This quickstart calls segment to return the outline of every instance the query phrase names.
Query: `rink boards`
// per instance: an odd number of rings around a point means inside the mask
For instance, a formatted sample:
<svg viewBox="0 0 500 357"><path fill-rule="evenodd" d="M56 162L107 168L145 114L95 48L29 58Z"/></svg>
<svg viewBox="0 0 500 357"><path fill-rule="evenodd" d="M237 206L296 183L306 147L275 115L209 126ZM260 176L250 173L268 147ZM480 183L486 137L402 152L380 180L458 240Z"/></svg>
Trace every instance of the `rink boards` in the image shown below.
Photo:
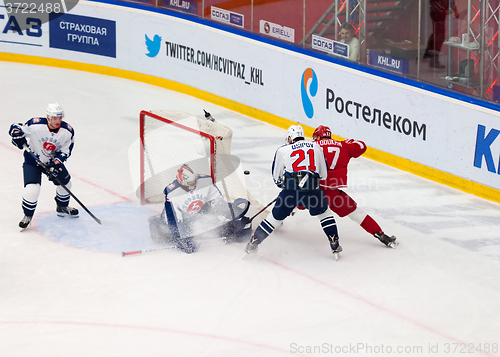
<svg viewBox="0 0 500 357"><path fill-rule="evenodd" d="M493 104L430 87L351 64L320 54L312 54L296 47L235 29L229 29L208 21L172 12L133 5L81 1L71 12L47 22L49 14L30 14L28 18L6 13L5 7L0 9L0 60L45 65L86 71L135 80L175 90L284 128L296 121L305 127L308 136L317 125L328 125L338 137L364 140L370 148L366 156L381 162L494 201L500 201L500 123L498 110ZM30 22L31 28L23 30L22 21Z"/></svg>

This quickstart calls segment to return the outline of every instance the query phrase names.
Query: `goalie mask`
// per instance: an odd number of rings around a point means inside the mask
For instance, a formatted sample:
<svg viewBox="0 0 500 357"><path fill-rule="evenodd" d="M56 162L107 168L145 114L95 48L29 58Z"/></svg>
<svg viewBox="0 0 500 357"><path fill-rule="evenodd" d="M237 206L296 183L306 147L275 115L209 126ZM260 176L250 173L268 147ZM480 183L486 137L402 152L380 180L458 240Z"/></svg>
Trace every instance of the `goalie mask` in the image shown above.
<svg viewBox="0 0 500 357"><path fill-rule="evenodd" d="M330 128L326 126L320 125L320 126L316 128L313 134L313 141L319 140L325 138L331 138L331 132Z"/></svg>
<svg viewBox="0 0 500 357"><path fill-rule="evenodd" d="M196 187L197 176L194 170L191 169L187 164L183 164L178 170L177 173L176 178L180 185L187 187L189 187L190 190L194 190Z"/></svg>
<svg viewBox="0 0 500 357"><path fill-rule="evenodd" d="M298 138L299 138L304 141L304 137L305 137L303 128L299 125L293 125L289 127L287 131L286 142L288 144L293 142Z"/></svg>

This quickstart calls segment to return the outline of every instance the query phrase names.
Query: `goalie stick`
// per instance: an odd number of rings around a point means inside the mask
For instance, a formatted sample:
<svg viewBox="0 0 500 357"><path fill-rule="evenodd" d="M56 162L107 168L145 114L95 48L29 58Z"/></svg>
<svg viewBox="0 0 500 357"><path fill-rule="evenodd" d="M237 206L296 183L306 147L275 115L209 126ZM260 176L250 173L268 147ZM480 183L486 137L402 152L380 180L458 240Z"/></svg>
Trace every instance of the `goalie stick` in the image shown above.
<svg viewBox="0 0 500 357"><path fill-rule="evenodd" d="M139 250L134 251L122 252L122 256L124 257L130 255L134 255L152 252L160 251L164 250L177 249L177 245L172 244L167 246L149 249ZM203 244L204 241L215 242L222 242L226 243L227 242L227 238L226 237L222 237L220 238L206 239L199 242Z"/></svg>
<svg viewBox="0 0 500 357"><path fill-rule="evenodd" d="M108 222L102 221L93 214L65 185L61 183L57 177L54 177L54 180L67 191L70 196L75 199L80 206L95 220L98 224L113 227L119 226L119 222ZM51 175L52 171L39 159L27 145L24 145L24 149L30 154L40 167L44 170L47 175Z"/></svg>

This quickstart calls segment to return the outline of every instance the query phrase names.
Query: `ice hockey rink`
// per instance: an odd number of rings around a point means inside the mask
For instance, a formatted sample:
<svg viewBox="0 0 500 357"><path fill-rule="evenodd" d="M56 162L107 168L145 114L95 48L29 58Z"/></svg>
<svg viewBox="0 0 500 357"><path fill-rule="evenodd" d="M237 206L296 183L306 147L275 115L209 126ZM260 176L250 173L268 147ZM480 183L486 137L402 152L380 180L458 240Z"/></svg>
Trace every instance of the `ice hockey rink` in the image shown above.
<svg viewBox="0 0 500 357"><path fill-rule="evenodd" d="M191 256L174 249L122 258L121 251L152 248L146 218L161 210L161 205L141 206L134 192L129 165L129 148L138 138L139 112L144 109L171 109L203 116L203 108L233 130L232 154L240 158L242 167L251 173L246 177L248 190L264 205L279 193L271 178L271 165L275 149L284 143L284 130L186 95L128 80L57 68L0 62L1 120L0 152L2 159L0 221L0 356L280 356L289 355L312 356L456 356L469 355L500 356L500 205L361 157L351 162L349 192L386 232L401 241L397 250L387 248L348 218L337 219L343 252L336 262L317 219L300 210L262 244L257 255L243 259L245 243L204 245ZM22 152L12 145L7 132L11 124L44 115L47 103L57 101L65 108L65 120L75 128L75 147L67 166L73 178L72 192L101 220L120 222L118 228L100 226L81 209L78 220L55 217L54 186L44 178L34 222L27 231L20 232L22 185ZM70 205L80 208L73 199Z"/></svg>

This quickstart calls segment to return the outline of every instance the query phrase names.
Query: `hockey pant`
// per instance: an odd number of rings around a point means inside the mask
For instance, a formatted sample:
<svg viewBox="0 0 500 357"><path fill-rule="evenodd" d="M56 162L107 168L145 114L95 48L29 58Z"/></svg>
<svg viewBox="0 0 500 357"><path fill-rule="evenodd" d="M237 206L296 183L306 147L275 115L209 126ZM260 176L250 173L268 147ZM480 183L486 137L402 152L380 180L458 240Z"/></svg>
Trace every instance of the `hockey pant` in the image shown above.
<svg viewBox="0 0 500 357"><path fill-rule="evenodd" d="M23 166L24 188L22 204L23 211L26 216L33 216L36 208L38 199L40 192L42 174L43 170L39 167L25 162ZM70 197L69 193L61 186L54 181L52 181L56 187L56 193L55 200L58 206L62 207L66 207L69 205ZM65 175L61 175L60 181L70 190L72 185L70 180L71 178L66 169Z"/></svg>
<svg viewBox="0 0 500 357"><path fill-rule="evenodd" d="M289 216L295 207L301 206L309 210L310 216L317 216L326 235L333 238L338 236L338 232L335 219L332 212L328 207L327 201L323 191L319 190L306 191L288 190L282 190L278 196L272 211L260 224L253 236L261 242L271 234L275 228L279 226L284 219Z"/></svg>
<svg viewBox="0 0 500 357"><path fill-rule="evenodd" d="M326 196L328 204L331 210L339 216L343 217L347 216L357 223L370 234L373 235L377 232L383 233L381 228L373 218L364 212L361 208L357 207L357 203L346 193L339 189L326 189L322 188L322 189Z"/></svg>

